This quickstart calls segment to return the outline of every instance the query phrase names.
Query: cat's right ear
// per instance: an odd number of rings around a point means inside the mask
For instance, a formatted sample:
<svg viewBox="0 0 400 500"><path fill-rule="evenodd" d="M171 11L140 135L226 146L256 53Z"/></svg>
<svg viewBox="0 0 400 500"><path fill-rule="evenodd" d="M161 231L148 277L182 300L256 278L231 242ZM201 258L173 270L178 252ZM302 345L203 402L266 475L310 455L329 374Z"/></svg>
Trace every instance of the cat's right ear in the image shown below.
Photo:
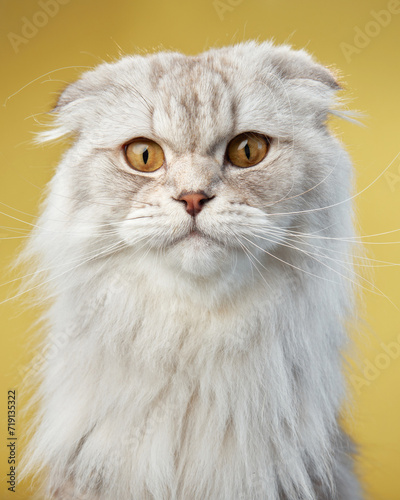
<svg viewBox="0 0 400 500"><path fill-rule="evenodd" d="M76 82L70 84L63 90L59 96L56 104L49 114L53 119L49 129L38 133L35 138L35 143L42 143L52 141L56 141L66 137L78 136L84 124L84 118L90 111L93 100L100 88L100 83L94 74L93 76L94 71L88 71L81 76Z"/></svg>
<svg viewBox="0 0 400 500"><path fill-rule="evenodd" d="M79 90L76 88L77 82L69 85L60 95L55 106L54 106L49 113L51 120L50 128L44 131L37 133L35 137L35 142L39 144L52 141L56 141L66 137L75 135L79 130L79 124L77 120L77 114L74 109L79 98Z"/></svg>

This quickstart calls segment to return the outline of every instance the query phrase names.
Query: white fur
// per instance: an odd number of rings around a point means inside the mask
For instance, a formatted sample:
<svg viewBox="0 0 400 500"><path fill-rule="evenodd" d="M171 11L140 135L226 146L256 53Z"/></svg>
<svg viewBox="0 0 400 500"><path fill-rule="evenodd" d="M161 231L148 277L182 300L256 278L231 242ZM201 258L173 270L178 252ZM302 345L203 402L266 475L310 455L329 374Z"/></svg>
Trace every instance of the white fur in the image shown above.
<svg viewBox="0 0 400 500"><path fill-rule="evenodd" d="M349 239L353 236L351 199L351 165L339 142L328 133L325 123L337 86L332 75L302 51L251 42L191 57L170 53L131 57L97 68L66 89L57 105L57 126L41 138L52 139L74 134L76 140L64 156L51 183L47 200L25 255L38 259L38 270L47 268L45 292L49 302L46 342L54 346L40 381L38 427L27 454L26 471L47 470L46 493L58 498L187 500L277 499L325 499L358 500L361 496L338 418L345 395L341 354L347 343L346 322L352 318L354 277ZM258 165L245 170L223 164L226 145L237 133L254 130L274 138L268 156ZM168 167L150 174L135 173L125 164L120 145L139 135L155 139L163 147ZM215 196L195 219L204 236L187 237L192 222L181 203L174 200L182 190L195 191L201 189Z"/></svg>

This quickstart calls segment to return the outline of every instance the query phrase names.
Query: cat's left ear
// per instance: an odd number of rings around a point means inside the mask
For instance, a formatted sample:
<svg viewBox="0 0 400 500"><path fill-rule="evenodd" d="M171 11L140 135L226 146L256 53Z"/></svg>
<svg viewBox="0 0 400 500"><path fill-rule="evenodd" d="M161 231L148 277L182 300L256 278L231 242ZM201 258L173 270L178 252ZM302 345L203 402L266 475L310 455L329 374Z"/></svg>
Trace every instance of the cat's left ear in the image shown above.
<svg viewBox="0 0 400 500"><path fill-rule="evenodd" d="M274 47L269 44L264 52L265 56L263 61L264 73L267 79L270 79L271 86L275 85L284 91L284 98L288 99L292 113L302 120L310 119L315 125L326 127L327 119L330 114L349 119L342 110L341 99L335 94L342 88L335 73L330 69L318 63L304 50L294 50L287 46Z"/></svg>
<svg viewBox="0 0 400 500"><path fill-rule="evenodd" d="M338 81L338 77L333 70L326 67L318 63L304 50L294 50L287 46L281 46L273 49L270 54L269 62L273 69L279 76L282 80L295 81L300 84L309 82L317 84L322 84L326 89L336 91L342 88Z"/></svg>

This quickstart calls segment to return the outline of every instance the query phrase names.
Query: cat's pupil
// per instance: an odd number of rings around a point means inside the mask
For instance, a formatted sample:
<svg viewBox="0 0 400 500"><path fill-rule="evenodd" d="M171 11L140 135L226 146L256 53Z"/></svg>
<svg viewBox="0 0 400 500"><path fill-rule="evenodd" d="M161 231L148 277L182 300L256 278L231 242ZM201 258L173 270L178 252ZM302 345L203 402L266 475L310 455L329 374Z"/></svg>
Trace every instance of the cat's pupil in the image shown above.
<svg viewBox="0 0 400 500"><path fill-rule="evenodd" d="M247 142L244 148L244 149L247 159L250 159L250 149L248 144Z"/></svg>
<svg viewBox="0 0 400 500"><path fill-rule="evenodd" d="M148 149L146 148L144 152L142 154L143 160L145 164L147 164L149 155Z"/></svg>

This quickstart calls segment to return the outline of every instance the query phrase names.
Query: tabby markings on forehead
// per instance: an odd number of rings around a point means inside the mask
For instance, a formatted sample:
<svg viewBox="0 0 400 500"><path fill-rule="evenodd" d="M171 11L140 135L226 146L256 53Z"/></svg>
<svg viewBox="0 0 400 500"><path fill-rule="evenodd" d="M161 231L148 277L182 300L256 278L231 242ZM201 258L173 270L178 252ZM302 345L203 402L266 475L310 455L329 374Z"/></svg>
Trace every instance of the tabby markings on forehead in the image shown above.
<svg viewBox="0 0 400 500"><path fill-rule="evenodd" d="M214 61L207 59L205 60L198 57L176 57L169 65L176 64L173 68L186 75L187 79L185 80L186 92L181 98L179 103L185 113L190 124L186 132L189 137L188 153L193 153L196 149L199 131L195 125L195 119L199 114L199 110L201 103L196 85L198 81L193 72L193 67L201 65L207 67L210 73L218 76L223 89L222 92L217 84L210 92L209 112L216 116L218 115L220 108L221 96L224 91L229 93L229 82L225 73L219 68L215 67ZM150 77L150 81L153 91L159 90L162 79L169 73L167 67L161 63L159 59L154 59L151 64ZM237 119L236 114L237 110L237 106L231 96L231 115L227 121L231 124L226 133L226 139L232 138L236 125ZM150 115L150 131L153 137L157 136L154 125L153 112ZM171 116L171 109L170 100L166 99L164 106L164 110L167 115ZM218 143L216 141L208 150L208 154L213 154Z"/></svg>
<svg viewBox="0 0 400 500"><path fill-rule="evenodd" d="M164 77L165 71L163 66L158 59L154 59L151 64L150 79L151 86L153 91L156 91L162 78Z"/></svg>

